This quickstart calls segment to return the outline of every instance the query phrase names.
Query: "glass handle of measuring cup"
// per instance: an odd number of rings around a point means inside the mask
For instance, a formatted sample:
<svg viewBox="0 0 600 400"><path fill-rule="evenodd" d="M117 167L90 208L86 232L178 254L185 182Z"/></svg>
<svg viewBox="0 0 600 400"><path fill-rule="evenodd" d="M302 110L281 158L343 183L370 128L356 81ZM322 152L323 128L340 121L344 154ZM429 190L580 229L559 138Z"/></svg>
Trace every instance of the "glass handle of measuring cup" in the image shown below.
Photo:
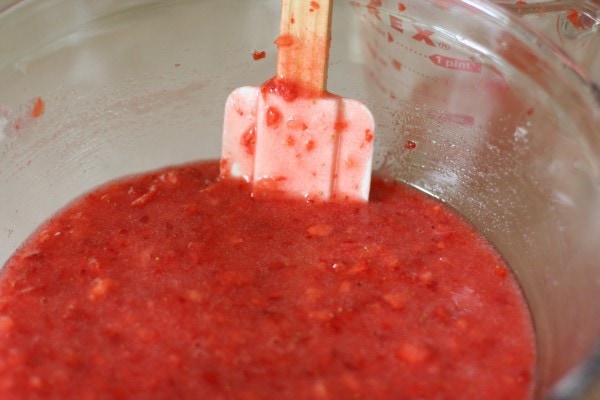
<svg viewBox="0 0 600 400"><path fill-rule="evenodd" d="M494 2L524 19L539 32L547 37L567 53L577 64L585 69L596 83L600 85L600 0L574 0L536 1L493 0Z"/></svg>

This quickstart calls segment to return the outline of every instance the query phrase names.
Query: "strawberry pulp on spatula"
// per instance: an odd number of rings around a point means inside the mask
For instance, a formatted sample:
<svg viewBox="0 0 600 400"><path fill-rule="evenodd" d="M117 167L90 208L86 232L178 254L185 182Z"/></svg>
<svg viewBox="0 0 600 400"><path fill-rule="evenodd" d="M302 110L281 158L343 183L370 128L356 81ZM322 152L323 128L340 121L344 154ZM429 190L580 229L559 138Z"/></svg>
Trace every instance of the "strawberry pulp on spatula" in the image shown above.
<svg viewBox="0 0 600 400"><path fill-rule="evenodd" d="M241 87L231 93L226 103L221 164L221 176L242 178L252 183L254 196L264 196L277 191L296 197L303 197L310 201L339 200L367 201L369 194L374 134L374 120L366 106L355 100L345 99L327 92L326 87L332 5L332 0L309 1L305 0L283 0L280 36L275 42L278 47L277 75L260 87Z"/></svg>

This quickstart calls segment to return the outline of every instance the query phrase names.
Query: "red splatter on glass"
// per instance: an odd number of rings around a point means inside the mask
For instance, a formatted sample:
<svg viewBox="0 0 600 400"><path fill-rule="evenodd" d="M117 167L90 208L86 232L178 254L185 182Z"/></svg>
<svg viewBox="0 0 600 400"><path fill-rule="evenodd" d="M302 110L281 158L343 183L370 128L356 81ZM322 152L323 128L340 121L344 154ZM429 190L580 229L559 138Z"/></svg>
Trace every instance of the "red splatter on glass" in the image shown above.
<svg viewBox="0 0 600 400"><path fill-rule="evenodd" d="M405 144L405 148L409 150L415 149L417 146L416 142L415 142L411 140L407 140Z"/></svg>
<svg viewBox="0 0 600 400"><path fill-rule="evenodd" d="M573 9L568 11L567 16L567 20L577 29L581 29L582 27L581 21L581 17L580 13L576 10Z"/></svg>
<svg viewBox="0 0 600 400"><path fill-rule="evenodd" d="M254 51L252 54L254 60L258 60L263 59L266 57L266 51Z"/></svg>
<svg viewBox="0 0 600 400"><path fill-rule="evenodd" d="M36 118L42 115L45 111L45 103L44 101L41 97L37 97L34 102L33 107L31 111L31 117Z"/></svg>

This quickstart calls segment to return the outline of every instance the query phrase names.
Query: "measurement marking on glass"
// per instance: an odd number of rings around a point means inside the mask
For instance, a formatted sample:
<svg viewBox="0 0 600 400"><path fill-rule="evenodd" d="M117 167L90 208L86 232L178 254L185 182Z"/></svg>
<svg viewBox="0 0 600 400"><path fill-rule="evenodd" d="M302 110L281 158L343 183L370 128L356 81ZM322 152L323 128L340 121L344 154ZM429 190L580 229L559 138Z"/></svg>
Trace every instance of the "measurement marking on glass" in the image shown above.
<svg viewBox="0 0 600 400"><path fill-rule="evenodd" d="M476 73L480 73L482 69L482 64L475 62L467 60L463 60L455 58L444 56L438 54L434 54L428 57L434 64L443 68L463 71Z"/></svg>

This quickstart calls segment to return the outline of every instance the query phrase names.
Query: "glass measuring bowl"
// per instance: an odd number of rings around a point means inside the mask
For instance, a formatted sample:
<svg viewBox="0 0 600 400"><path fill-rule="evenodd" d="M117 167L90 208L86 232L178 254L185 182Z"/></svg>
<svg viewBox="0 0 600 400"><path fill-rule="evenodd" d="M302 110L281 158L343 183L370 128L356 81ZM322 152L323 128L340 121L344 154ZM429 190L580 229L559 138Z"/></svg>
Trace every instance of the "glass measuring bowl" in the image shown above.
<svg viewBox="0 0 600 400"><path fill-rule="evenodd" d="M375 166L378 172L423 189L457 209L490 239L512 267L528 299L538 338L537 397L549 396L568 372L588 359L600 334L600 271L599 260L600 202L600 108L597 89L583 68L525 26L519 18L490 3L472 0L357 1L336 2L329 85L332 92L364 101L374 113L378 123ZM272 0L141 1L42 0L0 1L0 266L37 226L73 198L108 180L158 167L219 156L222 115L225 97L236 87L261 83L273 75L280 2ZM266 59L253 60L254 50L266 50ZM586 389L580 382L575 390Z"/></svg>

